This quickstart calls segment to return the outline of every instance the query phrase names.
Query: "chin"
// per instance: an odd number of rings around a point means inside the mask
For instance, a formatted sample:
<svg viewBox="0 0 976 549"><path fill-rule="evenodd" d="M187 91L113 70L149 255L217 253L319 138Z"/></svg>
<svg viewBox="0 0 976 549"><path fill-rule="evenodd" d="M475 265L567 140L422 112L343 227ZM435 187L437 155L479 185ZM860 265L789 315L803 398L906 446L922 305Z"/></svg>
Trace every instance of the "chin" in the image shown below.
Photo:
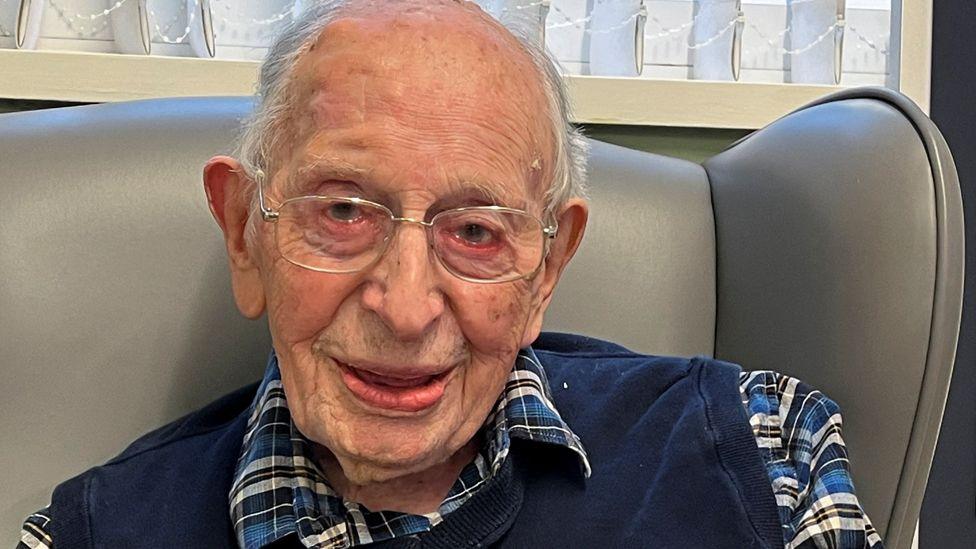
<svg viewBox="0 0 976 549"><path fill-rule="evenodd" d="M360 485L390 481L397 478L421 472L448 460L458 450L434 452L429 449L425 451L403 451L395 453L390 453L336 457L344 474L350 482Z"/></svg>

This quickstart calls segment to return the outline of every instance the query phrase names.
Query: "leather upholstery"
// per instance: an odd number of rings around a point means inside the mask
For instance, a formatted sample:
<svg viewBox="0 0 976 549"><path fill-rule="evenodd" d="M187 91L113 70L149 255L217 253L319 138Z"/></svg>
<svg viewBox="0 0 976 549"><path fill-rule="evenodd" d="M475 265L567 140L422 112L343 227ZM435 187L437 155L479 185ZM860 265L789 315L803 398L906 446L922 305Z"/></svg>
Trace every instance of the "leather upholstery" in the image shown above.
<svg viewBox="0 0 976 549"><path fill-rule="evenodd" d="M775 369L808 381L842 404L858 490L869 514L892 547L908 547L919 509L947 391L958 331L962 282L962 211L954 167L936 128L904 98L882 90L848 92L788 116L700 165L594 142L590 165L592 214L584 244L558 288L546 327L604 337L645 352L686 355L705 354L742 362L746 369ZM199 173L206 158L228 149L238 122L251 106L244 97L153 100L0 115L0 182L4 205L0 223L0 359L4 382L0 460L5 497L0 506L0 525L13 536L23 516L46 503L53 484L117 453L133 437L260 376L269 343L262 323L242 320L233 305L220 235L207 210Z"/></svg>
<svg viewBox="0 0 976 549"><path fill-rule="evenodd" d="M714 346L715 300L715 239L708 183L702 166L682 160L639 152L592 140L589 170L591 211L585 236L579 250L561 279L546 317L546 329L585 334L610 340L642 351L671 355L712 354Z"/></svg>
<svg viewBox="0 0 976 549"><path fill-rule="evenodd" d="M705 162L712 190L718 254L716 356L756 369L782 370L817 387L840 404L844 414L844 429L859 495L872 520L892 547L911 541L930 462L918 455L920 438L940 425L927 417L936 407L941 415L945 394L933 398L932 389L946 387L955 347L961 304L963 245L961 201L951 162L932 123L906 99L884 89L847 92L781 119ZM939 294L951 287L952 304L946 307ZM953 318L955 326L947 330L937 323Z"/></svg>

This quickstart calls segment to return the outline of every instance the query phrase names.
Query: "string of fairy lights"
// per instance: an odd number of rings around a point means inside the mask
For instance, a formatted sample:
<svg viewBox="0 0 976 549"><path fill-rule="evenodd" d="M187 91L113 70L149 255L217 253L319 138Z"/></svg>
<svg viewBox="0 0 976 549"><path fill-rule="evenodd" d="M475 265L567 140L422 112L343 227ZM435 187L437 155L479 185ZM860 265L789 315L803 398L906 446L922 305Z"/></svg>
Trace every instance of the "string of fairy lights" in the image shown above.
<svg viewBox="0 0 976 549"><path fill-rule="evenodd" d="M837 15L837 19L817 33L806 33L815 37L807 43L793 48L783 48L784 39L794 30L789 26L772 33L765 31L758 25L748 20L748 3L741 5L740 0L713 0L712 5L738 3L740 8L725 23L713 24L713 34L693 41L687 37L706 14L708 10L697 10L690 19L672 27L642 4L610 26L593 27L594 14L590 13L583 17L571 17L560 5L549 0L537 0L519 4L511 8L505 8L498 15L502 18L512 12L520 16L542 13L545 20L537 23L548 32L569 28L591 35L619 32L623 29L633 29L639 20L646 23L643 36L645 43L669 39L684 43L688 50L702 49L724 38L738 25L745 26L761 40L767 53L798 55L810 50L842 29L855 39L857 48L865 47L883 56L888 56L887 37L871 39L845 21L843 13ZM239 4L234 0L211 0L210 5L213 15L215 37L222 33L238 33L237 29L258 29L255 33L269 38L272 28L289 21L293 17L294 7L291 2L266 17L256 18L239 17L238 8ZM97 10L86 13L71 12L57 0L46 0L47 4L67 28L79 38L89 39L104 35L111 24L110 15L132 0L116 0ZM200 0L194 0L165 21L161 21L150 0L149 15L155 40L168 44L183 44L187 42L195 19L200 11ZM10 6L17 3L13 0L0 0L0 13L12 13ZM829 0L791 0L791 6L824 2ZM10 37L13 33L0 21L0 37ZM179 33L174 35L173 28L179 28Z"/></svg>

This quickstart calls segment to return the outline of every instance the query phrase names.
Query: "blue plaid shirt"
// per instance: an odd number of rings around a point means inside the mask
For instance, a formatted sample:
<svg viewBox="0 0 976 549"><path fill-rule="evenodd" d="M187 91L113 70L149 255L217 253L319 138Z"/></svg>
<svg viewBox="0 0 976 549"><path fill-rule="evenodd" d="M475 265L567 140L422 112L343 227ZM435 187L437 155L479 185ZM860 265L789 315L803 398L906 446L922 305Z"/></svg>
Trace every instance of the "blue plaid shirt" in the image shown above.
<svg viewBox="0 0 976 549"><path fill-rule="evenodd" d="M583 475L589 476L590 469L585 450L577 437L561 419L552 402L544 371L530 348L519 353L502 395L484 424L483 447L473 462L465 467L437 511L424 516L388 511L371 511L357 503L346 501L330 487L314 459L307 439L298 432L290 418L276 360L273 355L258 394L247 429L230 496L231 515L241 548L259 548L290 534L297 534L306 547L349 547L427 531L468 500L501 466L507 455L512 437L546 442L567 448L577 454Z"/></svg>
<svg viewBox="0 0 976 549"><path fill-rule="evenodd" d="M842 438L842 420L838 405L818 391L796 379L769 371L743 372L740 376L740 390L775 496L787 547L883 548L882 540L866 515L855 494L845 443Z"/></svg>
<svg viewBox="0 0 976 549"><path fill-rule="evenodd" d="M344 548L427 531L472 497L505 461L512 437L541 441L562 447L577 456L582 476L589 476L590 465L580 440L560 417L552 401L545 373L531 348L520 352L501 396L483 425L483 446L475 460L464 469L437 511L426 515L369 510L355 502L345 501L330 487L311 452L310 443L293 425L282 388L276 359L272 357L253 404L230 497L230 513L241 548L257 549L293 533L308 548ZM841 418L836 404L817 391L795 379L774 372L762 371L741 373L740 392L775 495L787 548L828 547L843 549L884 546L856 498L841 432ZM48 512L44 510L29 516L23 527L19 548L52 548Z"/></svg>

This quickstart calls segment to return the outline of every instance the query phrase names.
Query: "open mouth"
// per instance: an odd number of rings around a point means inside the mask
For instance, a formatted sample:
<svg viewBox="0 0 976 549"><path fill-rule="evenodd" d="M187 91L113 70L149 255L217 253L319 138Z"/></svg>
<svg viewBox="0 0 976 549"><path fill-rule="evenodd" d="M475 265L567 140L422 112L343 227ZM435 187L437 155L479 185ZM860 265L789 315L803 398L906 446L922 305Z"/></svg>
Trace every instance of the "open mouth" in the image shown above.
<svg viewBox="0 0 976 549"><path fill-rule="evenodd" d="M341 371L344 384L355 397L367 404L378 408L408 412L419 412L434 406L443 396L452 368L436 374L428 374L416 375L396 373L380 373L351 365L334 359Z"/></svg>

